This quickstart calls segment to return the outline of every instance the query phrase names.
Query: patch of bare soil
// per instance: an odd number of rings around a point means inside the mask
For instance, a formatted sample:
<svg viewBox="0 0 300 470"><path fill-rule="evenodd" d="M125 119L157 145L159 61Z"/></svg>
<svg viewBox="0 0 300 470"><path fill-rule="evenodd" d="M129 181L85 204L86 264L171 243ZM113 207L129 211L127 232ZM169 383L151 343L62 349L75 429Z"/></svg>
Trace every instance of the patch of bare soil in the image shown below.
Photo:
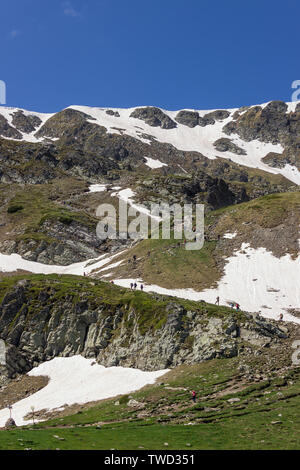
<svg viewBox="0 0 300 470"><path fill-rule="evenodd" d="M14 380L5 386L0 388L0 409L7 407L10 403L12 405L17 402L35 393L46 386L49 382L49 378L45 376L37 376L37 377L25 375L21 377Z"/></svg>
<svg viewBox="0 0 300 470"><path fill-rule="evenodd" d="M212 398L217 398L225 396L229 394L236 393L237 393L245 389L250 386L249 382L243 381L237 381L234 379L232 380L227 382L227 383L226 387L214 393L209 397Z"/></svg>
<svg viewBox="0 0 300 470"><path fill-rule="evenodd" d="M10 277L18 275L31 274L32 274L31 272L24 270L18 269L18 270L11 272L4 272L0 271L0 280L6 277Z"/></svg>

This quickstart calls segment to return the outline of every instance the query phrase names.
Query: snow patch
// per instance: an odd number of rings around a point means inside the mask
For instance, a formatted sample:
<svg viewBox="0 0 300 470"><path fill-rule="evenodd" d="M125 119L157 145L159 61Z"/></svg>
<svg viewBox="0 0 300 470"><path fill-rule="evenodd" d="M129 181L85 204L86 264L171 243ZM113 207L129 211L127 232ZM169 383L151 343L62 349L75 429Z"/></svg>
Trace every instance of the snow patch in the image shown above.
<svg viewBox="0 0 300 470"><path fill-rule="evenodd" d="M212 303L216 302L216 297L220 296L220 304L228 306L227 299L231 299L240 304L241 309L250 312L260 312L264 317L278 320L279 314L283 313L283 320L300 324L300 319L286 313L289 308L300 308L299 274L300 270L300 254L294 261L289 254L278 259L264 248L253 249L247 244L243 243L240 250L227 260L224 270L224 274L216 288L206 289L200 292L192 289L168 289L155 285L147 285L140 278L138 282L144 283L144 291L158 293L196 301L203 300ZM131 282L137 281L133 279L115 279L114 283L123 287L129 287Z"/></svg>
<svg viewBox="0 0 300 470"><path fill-rule="evenodd" d="M223 237L223 238L228 239L232 239L236 237L237 233L238 232L233 232L235 233L225 233Z"/></svg>
<svg viewBox="0 0 300 470"><path fill-rule="evenodd" d="M106 191L109 185L105 183L101 184L93 184L89 186L89 192L101 192ZM116 191L121 189L121 187L117 186L113 187L111 189Z"/></svg>
<svg viewBox="0 0 300 470"><path fill-rule="evenodd" d="M23 259L19 254L14 254L6 255L0 253L0 271L5 272L13 272L19 270L23 270L38 274L70 274L84 276L82 275L91 273L93 270L98 269L105 265L110 263L114 258L122 254L126 250L124 250L108 257L106 254L100 256L99 258L87 260L82 262L72 264L67 266L53 265L49 265Z"/></svg>
<svg viewBox="0 0 300 470"><path fill-rule="evenodd" d="M44 409L51 410L59 408L63 409L64 405L81 404L93 401L110 398L118 395L125 394L138 390L146 385L155 383L156 379L165 374L169 370L162 370L151 372L147 372L135 369L120 367L110 367L106 368L96 363L94 359L87 359L79 355L70 357L57 357L47 362L43 363L29 372L28 376L48 376L50 380L47 386L30 396L14 404L13 403L12 416L18 426L26 424L31 424L31 421L25 421L24 416L31 412L31 407L34 406L36 412ZM2 409L0 412L0 427L3 427L9 416L9 409Z"/></svg>
<svg viewBox="0 0 300 470"><path fill-rule="evenodd" d="M161 221L161 217L155 216L151 214L151 211L142 205L134 203L133 199L132 199L135 195L135 193L129 188L122 190L118 192L115 192L111 194L112 197L115 196L127 203L128 205L137 211L146 215L153 219Z"/></svg>
<svg viewBox="0 0 300 470"><path fill-rule="evenodd" d="M143 157L148 161L145 164L152 169L155 169L160 168L164 166L169 166L166 164L161 162L157 159L153 159L149 157Z"/></svg>
<svg viewBox="0 0 300 470"><path fill-rule="evenodd" d="M143 136L149 135L162 143L171 144L179 150L199 152L210 159L220 158L226 158L238 164L253 168L257 168L275 174L281 174L295 183L300 185L300 171L295 167L287 165L283 168L273 168L261 161L269 152L282 153L284 148L279 144L275 145L258 141L244 142L236 133L229 137L223 131L223 127L232 120L232 114L240 108L228 109L230 116L222 121L216 121L215 124L202 127L196 125L193 129L177 122L177 127L172 129L165 129L150 126L142 120L130 117L131 113L137 108L115 108L111 111L118 112L119 117L107 114L106 110L112 108L102 108L83 106L71 106L67 108L80 111L91 116L90 122L106 128L108 133L120 133L120 127L123 133L150 145L151 141ZM221 138L230 138L237 145L245 150L246 155L239 155L229 152L220 152L215 149L214 142ZM0 107L0 112L12 126L12 113L20 109ZM53 114L38 113L22 110L26 115L30 114L38 116L42 121L41 127ZM40 129L38 128L30 134L22 134L23 140L31 142L42 142L43 138L38 139L33 135ZM174 121L179 111L169 111L160 109ZM147 157L147 165L154 168L158 161ZM294 111L298 102L288 103L288 112ZM192 110L198 112L202 118L205 114L216 110ZM269 103L263 103L260 107L264 107ZM167 165L159 162L161 166Z"/></svg>

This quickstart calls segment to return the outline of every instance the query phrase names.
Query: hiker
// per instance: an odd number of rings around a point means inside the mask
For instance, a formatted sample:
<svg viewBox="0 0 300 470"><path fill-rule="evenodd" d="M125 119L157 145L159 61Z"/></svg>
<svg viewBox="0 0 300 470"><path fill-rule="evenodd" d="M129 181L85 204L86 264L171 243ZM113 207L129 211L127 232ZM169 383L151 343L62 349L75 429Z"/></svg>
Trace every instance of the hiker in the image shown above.
<svg viewBox="0 0 300 470"><path fill-rule="evenodd" d="M134 287L135 290L137 287L137 283L135 282L133 287Z"/></svg>
<svg viewBox="0 0 300 470"><path fill-rule="evenodd" d="M283 316L282 312L279 316L279 321L282 321L283 320Z"/></svg>
<svg viewBox="0 0 300 470"><path fill-rule="evenodd" d="M240 310L240 306L237 302L236 306L236 310L240 311L238 310Z"/></svg>
<svg viewBox="0 0 300 470"><path fill-rule="evenodd" d="M190 393L192 393L192 397L191 398L194 403L196 403L196 392L194 390Z"/></svg>
<svg viewBox="0 0 300 470"><path fill-rule="evenodd" d="M130 285L131 291L133 288L133 283L131 281Z"/></svg>
<svg viewBox="0 0 300 470"><path fill-rule="evenodd" d="M140 288L143 292L143 287L144 289L143 285L144 284L141 284Z"/></svg>
<svg viewBox="0 0 300 470"><path fill-rule="evenodd" d="M219 305L219 299L220 301L219 297L220 296L217 296L215 304Z"/></svg>

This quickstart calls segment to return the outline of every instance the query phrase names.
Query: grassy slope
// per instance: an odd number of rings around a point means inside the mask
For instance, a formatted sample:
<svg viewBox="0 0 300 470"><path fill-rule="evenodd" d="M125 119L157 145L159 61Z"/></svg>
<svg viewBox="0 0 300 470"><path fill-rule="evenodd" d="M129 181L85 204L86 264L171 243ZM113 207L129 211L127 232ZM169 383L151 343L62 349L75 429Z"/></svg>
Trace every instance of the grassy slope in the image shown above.
<svg viewBox="0 0 300 470"><path fill-rule="evenodd" d="M263 381L252 384L244 383L237 371L238 358L211 361L190 367L182 366L171 371L154 386L148 386L130 396L145 405L141 411L128 406L128 396L122 396L116 404L116 399L106 400L89 408L82 407L76 414L56 419L26 428L8 431L0 431L0 449L120 449L208 449L298 449L300 444L300 372L299 368L286 371L283 378L275 376L268 381ZM193 388L197 391L199 399L195 405L190 402L190 392ZM252 358L252 367L263 367L264 362L263 358ZM227 401L231 398L238 398L241 400L232 404ZM96 428L98 423L102 424L101 430ZM137 417L142 410L144 417ZM232 386L233 382L236 386L236 392ZM53 436L60 436L60 440Z"/></svg>
<svg viewBox="0 0 300 470"><path fill-rule="evenodd" d="M0 191L2 204L0 213L2 221L6 224L0 231L0 238L5 239L26 240L30 239L37 240L43 240L51 242L51 238L47 234L40 231L42 224L46 221L60 221L66 224L70 223L74 220L94 230L97 222L96 219L85 212L84 208L76 210L70 210L59 204L59 201L64 199L73 194L82 193L86 185L80 182L72 180L59 180L45 185L23 186L25 185L0 185ZM11 214L7 212L9 207L19 206L20 210Z"/></svg>
<svg viewBox="0 0 300 470"><path fill-rule="evenodd" d="M170 288L176 287L202 289L210 287L219 280L222 274L222 256L232 256L235 249L240 248L243 241L256 244L255 235L257 229L264 231L286 224L285 229L279 235L283 249L295 256L298 252L297 227L300 222L299 212L300 208L300 191L267 195L251 201L210 212L206 215L205 224L205 231L209 238L201 250L189 251L185 250L182 240L144 240L129 251L126 255L114 260L124 259L126 263L112 270L112 278L140 277L149 284L157 284L163 287ZM237 231L239 235L236 240L226 240L222 238L225 233ZM293 227L296 234L286 234ZM266 248L272 250L273 239ZM133 264L132 259L135 254L137 258L137 262Z"/></svg>
<svg viewBox="0 0 300 470"><path fill-rule="evenodd" d="M175 298L168 296L160 296L118 287L109 283L90 279L86 277L67 275L60 276L55 274L47 275L32 274L32 275L5 276L0 279L0 302L2 301L6 293L10 291L19 279L28 279L30 282L30 287L27 295L29 303L33 305L39 305L39 296L42 291L51 289L51 295L46 303L49 302L52 306L57 301L61 302L65 299L74 303L83 299L89 302L90 305L95 307L100 304L106 306L105 311L109 314L115 311L115 307L124 308L125 311L134 310L139 312L139 325L141 334L149 328L158 328L164 324L168 314L166 308L172 300L179 305L183 305L187 310L191 310L201 314L204 309L207 316L225 316L233 312L229 307L220 306ZM237 319L243 316L243 312L236 312Z"/></svg>
<svg viewBox="0 0 300 470"><path fill-rule="evenodd" d="M128 396L115 398L85 405L78 405L76 411L71 407L52 420L30 427L19 428L11 431L0 431L0 449L137 449L141 448L150 449L297 449L300 443L300 368L290 368L291 352L287 347L283 348L279 345L277 350L265 348L257 355L215 360L191 366L181 366L172 370L155 385L149 386ZM164 296L153 296L140 292L133 292L107 283L74 276L40 275L31 275L30 297L38 298L40 291L51 286L53 301L72 295L75 303L82 293L90 302L100 300L110 308L114 305L123 306L134 306L141 311L141 326L148 328L157 326L164 317L166 305L171 299ZM22 276L3 278L0 284L0 301L5 294ZM226 315L228 308L205 304L208 315ZM250 382L238 368L241 362L247 365L258 381ZM193 310L203 308L201 303L176 300ZM140 410L128 405L130 396L144 405ZM195 405L191 403L190 392L193 388L197 391L198 401ZM229 398L239 398L238 402L228 403ZM101 422L101 429L95 428Z"/></svg>

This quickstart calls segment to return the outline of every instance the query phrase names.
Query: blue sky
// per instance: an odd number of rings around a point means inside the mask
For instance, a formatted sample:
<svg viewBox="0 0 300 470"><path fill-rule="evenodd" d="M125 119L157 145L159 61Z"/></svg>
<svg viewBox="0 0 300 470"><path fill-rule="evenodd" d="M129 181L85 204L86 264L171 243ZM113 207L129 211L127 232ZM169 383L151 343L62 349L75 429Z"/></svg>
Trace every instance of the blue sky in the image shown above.
<svg viewBox="0 0 300 470"><path fill-rule="evenodd" d="M244 0L150 0L12 0L1 3L1 50L0 79L7 83L7 106L15 106L43 112L54 112L73 104L109 107L129 107L143 105L153 105L168 109L194 108L201 109L232 107L259 103L274 99L291 100L291 83L300 78L299 44L300 34L299 22L300 14L300 2L296 0Z"/></svg>

